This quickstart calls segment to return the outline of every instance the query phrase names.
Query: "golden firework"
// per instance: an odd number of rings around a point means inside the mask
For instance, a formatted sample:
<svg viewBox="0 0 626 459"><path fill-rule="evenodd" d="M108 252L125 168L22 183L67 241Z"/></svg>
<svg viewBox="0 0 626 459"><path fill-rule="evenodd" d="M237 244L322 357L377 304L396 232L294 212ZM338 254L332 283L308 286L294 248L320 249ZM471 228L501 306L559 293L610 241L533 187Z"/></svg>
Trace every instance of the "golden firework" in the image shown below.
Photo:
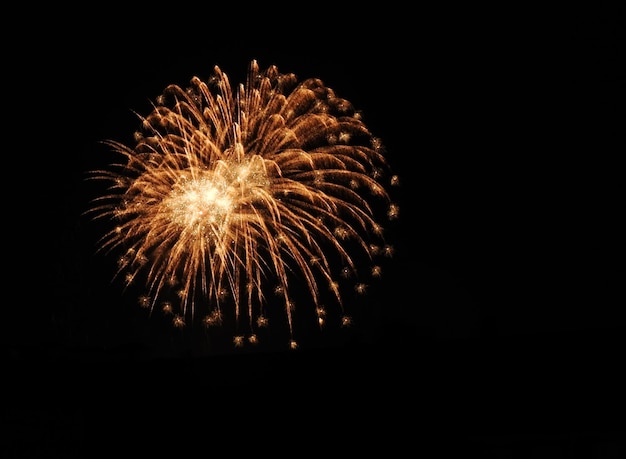
<svg viewBox="0 0 626 459"><path fill-rule="evenodd" d="M338 97L318 79L312 78L299 82L294 74L281 74L275 65L261 71L256 61L251 62L246 82L233 91L228 78L217 65L208 81L193 77L188 88L170 84L156 100L151 113L141 119L141 127L131 147L116 141L105 141L125 161L91 173L91 178L109 181L108 191L96 199L88 212L117 224L100 239L99 250L120 250L119 269L128 284L143 274L148 293L142 296L139 304L152 310L157 305L174 317L174 326L183 327L200 314L206 326L221 325L225 312L232 316L236 325L233 341L237 346L258 341L257 329L268 325L268 308L277 306L265 298L268 290L277 296L289 329L289 348L297 348L294 332L295 290L305 288L320 327L328 320L325 303L330 292L341 325L352 323L343 303L339 279L352 279L354 292L363 293L367 288L357 268L362 258L368 262L366 272L379 276L381 268L374 262L377 256L391 255L393 249L385 240L378 213L387 219L398 218L399 207L391 201L386 185L398 185L397 176L391 176L381 141L371 134L349 101ZM177 293L175 303L171 298L172 291Z"/></svg>

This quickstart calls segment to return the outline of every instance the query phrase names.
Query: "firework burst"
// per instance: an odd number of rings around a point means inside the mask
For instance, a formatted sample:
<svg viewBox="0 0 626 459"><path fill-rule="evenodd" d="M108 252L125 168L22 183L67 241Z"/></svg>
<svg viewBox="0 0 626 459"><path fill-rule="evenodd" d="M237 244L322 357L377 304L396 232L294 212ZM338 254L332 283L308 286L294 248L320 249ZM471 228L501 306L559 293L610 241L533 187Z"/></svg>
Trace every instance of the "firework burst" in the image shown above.
<svg viewBox="0 0 626 459"><path fill-rule="evenodd" d="M114 221L116 225L99 240L99 250L119 250L119 274L129 285L142 275L147 293L139 299L140 306L171 315L174 327L182 327L197 319L206 326L220 326L227 314L235 325L233 342L237 346L258 341L258 329L268 326L271 308L279 308L288 328L290 348L297 348L294 332L295 293L304 290L319 327L323 327L333 313L339 325L350 325L351 318L342 299L343 284L349 283L353 293L362 294L368 289L360 265L365 265L368 276L379 277L382 268L374 261L380 256L390 256L393 249L385 240L380 220L396 219L399 209L391 200L387 186L398 184L398 178L390 173L381 141L371 134L350 102L339 97L319 79L312 78L299 82L294 74L281 74L275 65L261 71L256 61L251 61L246 83L233 90L226 74L217 66L206 82L194 76L186 89L170 84L157 99L150 114L141 118L141 126L131 147L116 141L105 141L124 161L91 173L90 177L109 181L108 191L96 199L87 213Z"/></svg>

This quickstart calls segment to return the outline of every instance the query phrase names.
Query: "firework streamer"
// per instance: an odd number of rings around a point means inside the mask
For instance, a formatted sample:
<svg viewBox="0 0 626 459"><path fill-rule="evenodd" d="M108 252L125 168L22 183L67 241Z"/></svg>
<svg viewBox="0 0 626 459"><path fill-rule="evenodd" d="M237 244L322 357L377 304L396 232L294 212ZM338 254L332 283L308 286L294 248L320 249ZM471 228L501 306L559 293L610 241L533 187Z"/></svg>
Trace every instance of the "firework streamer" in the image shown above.
<svg viewBox="0 0 626 459"><path fill-rule="evenodd" d="M113 140L103 141L124 159L102 170L91 171L90 178L108 181L107 191L95 199L88 211L96 219L107 219L114 222L98 243L98 250L115 251L119 254L119 273L128 284L144 278L146 294L139 299L140 306L172 315L173 325L179 328L199 319L205 326L221 326L227 314L235 325L234 344L257 343L259 329L268 325L272 308L279 308L289 334L288 345L295 350L294 315L296 300L293 293L303 290L320 328L336 315L338 324L349 325L352 319L342 299L342 285L349 282L352 293L363 294L368 286L363 274L376 277L382 273L377 258L391 255L393 248L384 239L382 221L398 217L398 208L390 198L388 187L399 182L389 169L382 142L372 135L351 103L339 97L319 79L312 78L299 82L294 74L281 74L275 65L261 71L256 61L251 61L246 82L233 89L227 76L217 65L207 82L195 76L187 88L170 84L156 100L150 113L143 117L132 147Z"/></svg>

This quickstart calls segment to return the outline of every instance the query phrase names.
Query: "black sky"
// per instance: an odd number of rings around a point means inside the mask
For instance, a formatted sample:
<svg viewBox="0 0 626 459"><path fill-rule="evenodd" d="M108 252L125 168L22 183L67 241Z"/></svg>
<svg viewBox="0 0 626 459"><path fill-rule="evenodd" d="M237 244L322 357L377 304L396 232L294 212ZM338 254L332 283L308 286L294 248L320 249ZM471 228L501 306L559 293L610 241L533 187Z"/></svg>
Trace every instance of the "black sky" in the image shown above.
<svg viewBox="0 0 626 459"><path fill-rule="evenodd" d="M483 407L470 396L471 387L487 398L487 410L494 414L498 403L484 387L498 374L512 390L527 388L539 398L549 393L566 406L567 396L556 387L580 372L610 379L623 358L626 307L623 178L625 77L623 62L625 47L623 8L603 3L560 10L426 6L415 10L389 6L339 12L334 5L310 4L297 10L205 12L186 5L133 12L105 7L82 13L49 10L50 20L19 40L5 62L11 76L4 93L15 105L4 153L10 158L6 223L10 277L5 304L5 353L10 362L38 362L47 369L50 361L108 362L109 367L122 372L115 362L144 362L147 357L179 366L182 359L197 358L203 365L211 347L197 350L193 341L173 334L157 320L146 321L134 303L111 280L115 261L94 253L100 228L81 215L99 189L85 182L85 171L108 164L111 158L101 139L129 142L138 122L132 111L147 115L151 101L170 83L185 86L192 76L208 77L216 64L236 82L243 82L250 59L305 78L318 77L362 111L367 126L386 143L389 162L401 177L401 218L394 234L397 251L386 277L373 291L372 310L361 332L307 350L301 360L282 352L242 354L219 362L240 378L278 382L292 367L301 383L305 369L317 364L320 382L336 370L339 361L354 359L351 371L342 367L340 374L352 383L371 371L387 385L398 377L413 409L422 400L411 387L415 372L430 372L421 380L435 395L449 401L439 383L454 393L453 402L471 410ZM479 379L460 392L451 380L457 377ZM546 388L535 381L542 375L551 381ZM231 380L222 374L219 387L226 387ZM161 374L156 363L149 370Z"/></svg>

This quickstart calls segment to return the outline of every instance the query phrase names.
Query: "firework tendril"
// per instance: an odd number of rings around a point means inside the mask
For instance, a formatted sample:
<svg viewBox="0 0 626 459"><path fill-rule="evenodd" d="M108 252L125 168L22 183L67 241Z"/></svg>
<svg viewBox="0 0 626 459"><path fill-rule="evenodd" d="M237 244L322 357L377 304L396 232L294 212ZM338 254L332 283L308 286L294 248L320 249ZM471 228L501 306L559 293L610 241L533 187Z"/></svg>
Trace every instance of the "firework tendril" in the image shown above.
<svg viewBox="0 0 626 459"><path fill-rule="evenodd" d="M270 308L279 307L287 322L290 348L298 347L294 334L295 292L305 291L320 328L326 324L329 299L341 325L350 325L351 318L342 299L342 282L350 282L353 292L364 293L367 285L360 270L364 259L368 276L379 276L382 268L374 261L393 252L392 245L386 244L380 219L396 219L400 210L391 200L387 186L398 184L398 178L390 172L381 141L371 134L350 102L339 97L319 79L312 78L299 82L294 74L281 74L275 65L261 71L255 60L251 61L246 82L233 90L226 74L217 66L207 82L193 76L187 89L171 84L157 97L151 112L142 120L132 147L113 140L103 141L125 159L102 170L91 171L90 178L108 181L107 191L94 200L88 212L96 219L110 219L116 226L104 234L98 244L98 250L119 251L118 273L128 285L143 275L147 294L140 298L140 306L172 315L174 326L181 327L199 318L205 326L220 326L225 313L233 316L235 346L257 342L259 328L268 326Z"/></svg>

